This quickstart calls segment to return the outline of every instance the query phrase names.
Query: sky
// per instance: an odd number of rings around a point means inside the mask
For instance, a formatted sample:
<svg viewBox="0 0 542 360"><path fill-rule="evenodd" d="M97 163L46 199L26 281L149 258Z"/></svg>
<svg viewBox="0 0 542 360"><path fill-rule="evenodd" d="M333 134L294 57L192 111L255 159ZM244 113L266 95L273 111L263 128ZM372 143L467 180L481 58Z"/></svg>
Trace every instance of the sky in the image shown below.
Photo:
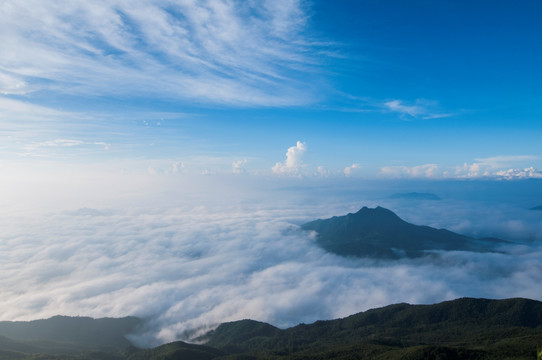
<svg viewBox="0 0 542 360"><path fill-rule="evenodd" d="M56 315L122 316L135 315L147 319L147 328L132 338L144 347L201 333L223 321L250 318L285 326L342 316L395 302L432 303L462 296L499 298L521 296L542 300L542 293L531 285L540 282L541 213L528 209L542 205L542 24L542 2L477 1L171 0L23 1L7 0L0 2L0 209L2 227L0 233L0 320L28 320ZM357 211L363 206L387 206L409 222L453 230L474 237L495 236L513 241L514 245L496 254L448 253L436 259L384 263L342 258L324 252L298 226L306 221ZM392 200L390 194L410 192L432 192L444 200L436 202Z"/></svg>
<svg viewBox="0 0 542 360"><path fill-rule="evenodd" d="M13 172L19 167L35 168L43 164L56 168L110 164L131 171L171 172L180 169L190 174L247 172L254 175L454 178L493 177L509 178L541 177L540 135L542 58L540 15L542 7L537 0L511 4L506 1L413 1L220 1L86 1L3 1L2 6L0 70L0 118L3 141L0 150L3 164Z"/></svg>

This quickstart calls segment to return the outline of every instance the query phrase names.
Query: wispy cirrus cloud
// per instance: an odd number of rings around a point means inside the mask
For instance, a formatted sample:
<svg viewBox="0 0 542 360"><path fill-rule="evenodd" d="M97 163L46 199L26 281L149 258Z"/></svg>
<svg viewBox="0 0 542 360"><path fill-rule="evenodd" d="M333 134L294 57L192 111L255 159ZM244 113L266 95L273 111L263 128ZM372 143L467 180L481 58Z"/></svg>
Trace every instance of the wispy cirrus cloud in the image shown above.
<svg viewBox="0 0 542 360"><path fill-rule="evenodd" d="M143 0L132 2L122 0L89 2L81 1L59 1L55 2L31 1L23 3L9 0L0 4L0 39L4 49L0 55L0 93L11 95L43 90L57 94L102 95L122 96L128 94L194 100L209 103L274 106L299 104L311 101L312 95L306 92L304 83L298 82L299 75L314 71L314 60L309 56L315 45L303 35L306 25L306 16L302 1L286 0L251 2L221 0L217 1L172 0L168 1Z"/></svg>
<svg viewBox="0 0 542 360"><path fill-rule="evenodd" d="M402 100L395 99L386 102L383 104L385 109L392 112L398 113L402 116L408 118L435 119L453 116L453 113L446 113L439 110L439 107L437 102L424 99L418 99L413 103L408 103Z"/></svg>
<svg viewBox="0 0 542 360"><path fill-rule="evenodd" d="M475 158L475 162L491 168L497 168L509 166L516 163L521 162L537 160L538 158L537 156L529 155L513 155L509 156L496 156L484 158Z"/></svg>
<svg viewBox="0 0 542 360"><path fill-rule="evenodd" d="M36 142L28 144L24 147L25 152L18 155L25 156L47 156L49 151L52 149L64 149L69 148L69 150L72 154L74 147L78 147L99 146L105 150L109 150L111 144L104 142L99 141L89 142L84 141L80 140L70 139L57 139L41 142Z"/></svg>

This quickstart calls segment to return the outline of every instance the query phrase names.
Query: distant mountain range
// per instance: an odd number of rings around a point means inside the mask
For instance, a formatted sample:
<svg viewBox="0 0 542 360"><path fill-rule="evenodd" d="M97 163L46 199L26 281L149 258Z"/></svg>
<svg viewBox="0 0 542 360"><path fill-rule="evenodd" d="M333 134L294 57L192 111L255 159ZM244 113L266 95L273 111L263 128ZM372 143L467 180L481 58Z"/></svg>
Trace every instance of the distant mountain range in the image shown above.
<svg viewBox="0 0 542 360"><path fill-rule="evenodd" d="M126 345L125 335L129 333L128 329L140 322L137 318L111 319L100 321L84 318L57 317L37 322L2 322L4 328L12 326L31 329L27 339L14 340L0 335L0 359L125 360L148 360L291 359L350 359L387 360L404 359L408 360L465 359L488 360L501 359L536 360L536 348L542 338L542 302L520 298L501 300L463 298L433 305L396 304L360 313L341 319L316 322L308 325L303 324L283 330L266 323L250 320L242 320L222 324L197 340L205 345L190 344L178 341L150 349L140 349ZM110 341L103 342L104 336L112 336ZM56 347L50 342L53 337ZM70 332L80 334L74 337Z"/></svg>
<svg viewBox="0 0 542 360"><path fill-rule="evenodd" d="M542 205L541 206L537 206L530 209L532 210L542 210Z"/></svg>
<svg viewBox="0 0 542 360"><path fill-rule="evenodd" d="M344 256L366 257L384 259L397 259L403 257L419 257L435 250L448 250L484 252L493 251L497 245L506 243L506 241L493 238L476 239L443 229L437 229L427 226L420 226L411 224L401 219L390 210L380 207L372 209L364 207L356 213L350 213L344 216L336 216L328 219L312 221L301 226L302 230L312 230L317 232L316 241L321 247L330 252Z"/></svg>
<svg viewBox="0 0 542 360"><path fill-rule="evenodd" d="M420 200L433 200L435 201L442 200L440 197L432 193L425 193L411 192L409 193L397 193L390 196L389 198L394 199L401 199Z"/></svg>

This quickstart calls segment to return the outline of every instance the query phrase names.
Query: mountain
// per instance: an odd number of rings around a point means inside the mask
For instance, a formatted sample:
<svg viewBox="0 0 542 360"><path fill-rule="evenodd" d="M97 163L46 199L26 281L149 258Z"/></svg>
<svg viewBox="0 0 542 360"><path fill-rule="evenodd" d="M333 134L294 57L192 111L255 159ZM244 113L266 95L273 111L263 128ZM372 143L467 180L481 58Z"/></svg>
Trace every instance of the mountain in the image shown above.
<svg viewBox="0 0 542 360"><path fill-rule="evenodd" d="M525 299L490 300L484 299L464 298L433 305L419 305L397 304L356 314L342 319L315 322L309 325L302 324L289 329L281 330L264 323L248 320L224 323L206 336L208 346L214 347L236 355L236 359L427 359L534 359L537 344L542 337L542 302Z"/></svg>
<svg viewBox="0 0 542 360"><path fill-rule="evenodd" d="M227 353L218 349L203 345L190 344L179 341L176 342L165 344L152 349L144 350L138 350L134 349L132 353L127 356L125 360L173 360L177 359L181 360L210 360L219 358L227 355Z"/></svg>
<svg viewBox="0 0 542 360"><path fill-rule="evenodd" d="M542 205L541 206L537 206L530 209L532 210L542 210Z"/></svg>
<svg viewBox="0 0 542 360"><path fill-rule="evenodd" d="M301 226L302 230L312 230L317 232L316 242L327 251L344 256L370 257L374 258L395 259L402 257L420 257L432 250L451 250L484 252L493 250L496 245L505 243L505 241L491 238L481 239L475 239L443 229L437 229L427 226L420 226L411 224L401 219L390 210L380 207L373 209L364 207L355 214L350 213L344 216L336 216L328 219L312 221Z"/></svg>
<svg viewBox="0 0 542 360"><path fill-rule="evenodd" d="M150 349L141 349L131 346L124 347L125 341L114 334L128 324L135 324L135 318L111 319L100 321L88 318L55 317L52 326L50 320L41 320L29 327L29 322L16 326L41 328L39 332L31 329L26 339L14 340L0 335L0 360L60 359L65 360L166 360L301 359L434 360L474 359L479 360L509 359L522 360L536 359L536 347L542 337L542 302L520 298L501 300L464 298L431 305L421 305L397 304L370 310L340 319L298 325L287 329L279 329L269 324L252 320L243 320L225 323L198 339L199 344L190 344L179 341L166 344ZM107 343L109 349L88 348L89 344L104 344L97 340L107 334L113 337ZM51 332L47 338L59 341L31 340L41 338L44 328ZM65 336L70 331L77 332L77 336ZM78 323L82 328L70 327ZM2 322L2 326L9 326L8 322ZM60 339L72 341L61 343Z"/></svg>
<svg viewBox="0 0 542 360"><path fill-rule="evenodd" d="M110 356L104 357L100 354L119 351L131 345L125 336L135 331L142 321L135 317L94 319L87 317L56 316L48 319L29 321L18 321L14 322L0 321L0 359L25 359L28 354L36 354L41 353L70 355L87 353L87 358L117 359Z"/></svg>
<svg viewBox="0 0 542 360"><path fill-rule="evenodd" d="M391 199L399 199L420 200L436 200L434 201L442 200L440 197L434 194L430 193L424 193L412 192L410 193L397 193L390 196Z"/></svg>

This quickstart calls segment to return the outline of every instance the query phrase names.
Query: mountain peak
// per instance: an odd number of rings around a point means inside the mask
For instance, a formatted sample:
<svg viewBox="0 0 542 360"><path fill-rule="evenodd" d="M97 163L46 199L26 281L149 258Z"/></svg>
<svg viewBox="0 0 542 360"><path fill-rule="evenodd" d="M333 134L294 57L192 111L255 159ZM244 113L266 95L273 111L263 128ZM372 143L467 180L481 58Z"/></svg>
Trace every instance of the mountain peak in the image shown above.
<svg viewBox="0 0 542 360"><path fill-rule="evenodd" d="M365 226L379 226L383 227L396 226L402 226L405 222L391 210L378 206L375 208L369 208L364 205L356 214L352 214L356 222Z"/></svg>
<svg viewBox="0 0 542 360"><path fill-rule="evenodd" d="M369 208L364 206L355 214L350 213L344 216L336 216L329 219L318 220L302 225L302 229L317 231L317 243L326 250L339 255L348 256L385 258L416 257L422 256L432 250L490 251L494 243L486 241L481 241L443 229L436 229L426 226L413 225L403 220L392 211L383 207ZM496 238L494 242L500 242Z"/></svg>
<svg viewBox="0 0 542 360"><path fill-rule="evenodd" d="M367 216L373 215L374 216L392 216L398 218L399 218L394 212L390 210L380 206L378 206L375 208L369 208L365 206L364 205L356 214Z"/></svg>

